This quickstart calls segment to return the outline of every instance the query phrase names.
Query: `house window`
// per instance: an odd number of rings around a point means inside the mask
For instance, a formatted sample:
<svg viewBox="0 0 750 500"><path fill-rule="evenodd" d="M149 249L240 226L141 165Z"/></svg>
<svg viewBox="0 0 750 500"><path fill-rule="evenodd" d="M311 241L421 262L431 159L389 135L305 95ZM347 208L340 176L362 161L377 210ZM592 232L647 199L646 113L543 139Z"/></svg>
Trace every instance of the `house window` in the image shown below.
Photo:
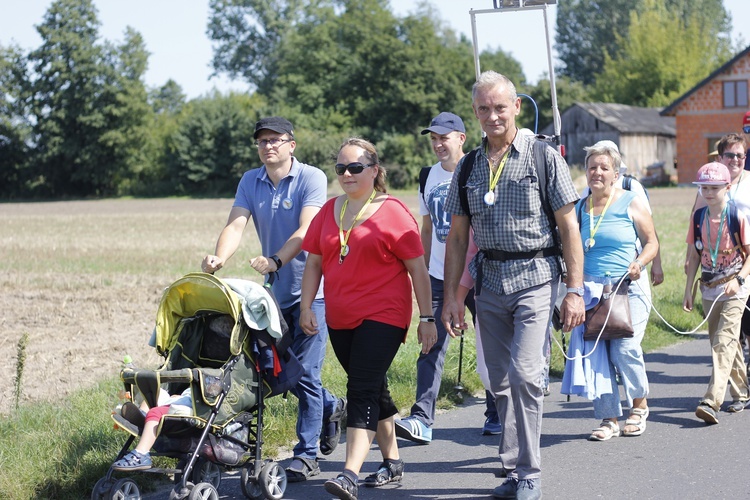
<svg viewBox="0 0 750 500"><path fill-rule="evenodd" d="M747 80L741 80L739 81L728 81L724 82L724 108L735 107L748 107L748 84Z"/></svg>

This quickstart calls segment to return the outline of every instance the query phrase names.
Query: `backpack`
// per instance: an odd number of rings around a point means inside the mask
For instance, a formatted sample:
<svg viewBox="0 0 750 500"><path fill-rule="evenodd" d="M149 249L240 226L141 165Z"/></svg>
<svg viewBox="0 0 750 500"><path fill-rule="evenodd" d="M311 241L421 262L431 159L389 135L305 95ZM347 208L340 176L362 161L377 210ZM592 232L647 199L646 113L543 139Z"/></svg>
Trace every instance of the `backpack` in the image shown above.
<svg viewBox="0 0 750 500"><path fill-rule="evenodd" d="M728 205L728 228L733 245L740 248L740 250L744 255L744 250L739 236L740 232L740 222L736 205L730 202ZM701 230L708 207L702 207L694 212L693 219L694 247L700 255L704 247L702 240L702 230Z"/></svg>
<svg viewBox="0 0 750 500"><path fill-rule="evenodd" d="M545 155L546 149L550 144L549 139L544 136L538 135L533 145L533 155L534 163L540 188L540 196L543 209L548 219L549 224L552 231L554 244L561 255L562 251L560 238L556 229L557 225L554 215L548 202L548 182L546 168L546 159ZM463 211L469 218L471 224L471 214L468 201L467 186L468 179L473 169L479 149L477 148L468 153L462 161L462 167L459 173L458 182L458 190L459 200Z"/></svg>
<svg viewBox="0 0 750 500"><path fill-rule="evenodd" d="M633 175L629 174L623 174L623 181L622 186L624 190L632 191L632 181L635 180L638 182ZM647 189L641 184L647 199L651 200L650 199Z"/></svg>
<svg viewBox="0 0 750 500"><path fill-rule="evenodd" d="M426 185L429 174L432 167L428 166L429 167L424 167L420 170L419 175L419 192L426 204L428 202L424 199L425 189Z"/></svg>

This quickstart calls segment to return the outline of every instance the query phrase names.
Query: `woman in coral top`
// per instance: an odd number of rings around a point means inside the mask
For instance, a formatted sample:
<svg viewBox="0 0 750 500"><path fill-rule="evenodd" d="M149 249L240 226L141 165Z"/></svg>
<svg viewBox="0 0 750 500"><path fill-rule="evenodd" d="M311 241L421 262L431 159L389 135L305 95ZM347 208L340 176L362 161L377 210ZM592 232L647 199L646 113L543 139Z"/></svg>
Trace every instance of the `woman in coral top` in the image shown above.
<svg viewBox="0 0 750 500"><path fill-rule="evenodd" d="M337 358L348 375L347 390L348 405L346 462L344 472L325 483L326 491L343 499L356 499L358 492L358 473L376 436L384 461L375 473L365 479L366 486L377 486L402 479L403 469L396 442L394 417L398 412L388 390L386 373L406 335L412 316L412 283L420 313L420 321L417 332L424 353L428 352L437 338L431 303L431 289L417 222L403 203L386 194L385 171L380 165L375 147L363 139L349 138L340 147L335 168L339 183L345 194L328 201L313 220L305 237L302 248L309 253L302 281L300 325L307 335L315 335L318 330L316 319L310 308L321 279L325 275L324 290L329 337Z"/></svg>

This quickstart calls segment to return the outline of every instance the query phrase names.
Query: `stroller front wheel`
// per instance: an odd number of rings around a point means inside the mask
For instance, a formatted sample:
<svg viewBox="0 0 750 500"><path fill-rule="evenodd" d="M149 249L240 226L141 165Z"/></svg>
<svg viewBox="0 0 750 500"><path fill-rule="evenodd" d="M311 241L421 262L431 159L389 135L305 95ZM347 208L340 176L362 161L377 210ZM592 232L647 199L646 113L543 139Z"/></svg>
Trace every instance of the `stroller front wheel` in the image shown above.
<svg viewBox="0 0 750 500"><path fill-rule="evenodd" d="M105 498L112 500L141 500L141 495L137 485L132 479L119 479L114 484Z"/></svg>
<svg viewBox="0 0 750 500"><path fill-rule="evenodd" d="M211 483L203 482L195 485L192 489L189 495L188 500L219 500L219 496L217 490Z"/></svg>
<svg viewBox="0 0 750 500"><path fill-rule="evenodd" d="M259 475L258 481L267 499L275 500L279 500L283 498L287 484L287 477L286 472L277 462L271 462L264 465Z"/></svg>

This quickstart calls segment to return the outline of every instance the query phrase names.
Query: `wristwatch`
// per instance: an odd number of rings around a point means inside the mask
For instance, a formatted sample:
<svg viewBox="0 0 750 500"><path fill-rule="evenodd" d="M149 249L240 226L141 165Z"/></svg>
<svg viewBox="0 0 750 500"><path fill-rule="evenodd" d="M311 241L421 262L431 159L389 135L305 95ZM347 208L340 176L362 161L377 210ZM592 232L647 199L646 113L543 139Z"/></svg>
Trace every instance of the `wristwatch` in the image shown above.
<svg viewBox="0 0 750 500"><path fill-rule="evenodd" d="M271 260L276 264L277 270L278 271L282 266L282 262L280 258L275 254L268 258Z"/></svg>
<svg viewBox="0 0 750 500"><path fill-rule="evenodd" d="M578 295L582 297L584 296L584 288L582 287L567 287L566 289L566 293L573 293Z"/></svg>
<svg viewBox="0 0 750 500"><path fill-rule="evenodd" d="M739 282L740 286L743 286L745 283L745 278L738 274L736 277L737 281Z"/></svg>

